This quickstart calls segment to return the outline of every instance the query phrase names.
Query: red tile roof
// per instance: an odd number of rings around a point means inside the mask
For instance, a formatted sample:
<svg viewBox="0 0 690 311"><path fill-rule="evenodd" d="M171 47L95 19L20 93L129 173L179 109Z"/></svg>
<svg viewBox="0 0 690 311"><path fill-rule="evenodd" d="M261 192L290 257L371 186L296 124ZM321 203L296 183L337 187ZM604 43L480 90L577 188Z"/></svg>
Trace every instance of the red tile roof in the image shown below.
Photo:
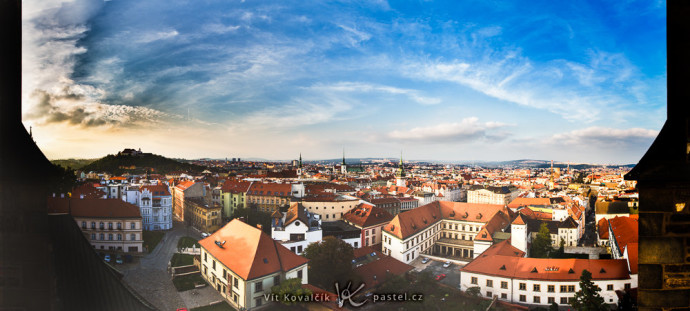
<svg viewBox="0 0 690 311"><path fill-rule="evenodd" d="M120 199L104 199L86 198L82 199L76 198L57 198L49 197L47 203L48 213L53 214L61 214L70 213L74 217L114 218L141 218L139 207L135 205L126 202Z"/></svg>
<svg viewBox="0 0 690 311"><path fill-rule="evenodd" d="M246 181L226 180L221 187L221 191L225 193L235 193L233 194L242 193L246 193L249 189L251 182Z"/></svg>
<svg viewBox="0 0 690 311"><path fill-rule="evenodd" d="M343 220L347 221L361 228L365 228L373 226L379 225L390 222L394 217L389 212L382 208L363 203L361 203L343 215Z"/></svg>
<svg viewBox="0 0 690 311"><path fill-rule="evenodd" d="M517 209L517 208L522 206L537 205L550 205L552 201L548 198L527 198L519 197L517 198L516 198L508 204L508 207L512 209Z"/></svg>
<svg viewBox="0 0 690 311"><path fill-rule="evenodd" d="M609 225L615 237L616 242L619 248L622 252L626 245L631 242L638 242L638 220L628 217L617 217L609 220Z"/></svg>
<svg viewBox="0 0 690 311"><path fill-rule="evenodd" d="M175 188L177 188L183 191L187 189L196 183L193 181L183 181L176 185L175 184Z"/></svg>
<svg viewBox="0 0 690 311"><path fill-rule="evenodd" d="M146 189L151 192L154 196L170 196L169 188L167 186L163 185L145 185L140 188L140 191Z"/></svg>
<svg viewBox="0 0 690 311"><path fill-rule="evenodd" d="M629 242L626 247L628 254L628 260L631 274L637 274L638 272L638 242Z"/></svg>
<svg viewBox="0 0 690 311"><path fill-rule="evenodd" d="M370 247L363 247L365 248L356 249L354 254L356 258L373 253L376 253L377 259L354 269L353 272L359 276L369 289L377 286L386 281L388 276L394 276L403 274L415 268L385 254Z"/></svg>
<svg viewBox="0 0 690 311"><path fill-rule="evenodd" d="M504 205L484 204L441 201L436 201L402 213L395 216L388 225L384 226L384 230L402 239L422 231L427 227L443 219L466 220L464 221L483 223L485 224L484 228L491 234L499 227L508 225L509 221L509 214L508 210ZM497 213L499 218L490 223Z"/></svg>
<svg viewBox="0 0 690 311"><path fill-rule="evenodd" d="M538 280L569 281L578 281L583 270L587 270L592 273L592 280L629 279L629 277L627 261L623 259L563 259L541 258L528 258L512 256L498 255L489 256L484 253L460 269L460 271L510 278Z"/></svg>
<svg viewBox="0 0 690 311"><path fill-rule="evenodd" d="M92 183L88 183L77 187L72 190L71 196L79 199L82 194L86 198L102 198L108 194L101 189L97 189ZM99 184L95 184L99 187L102 186Z"/></svg>
<svg viewBox="0 0 690 311"><path fill-rule="evenodd" d="M509 239L495 244L490 247L481 254L484 255L491 256L498 255L509 256L520 257L524 257L526 253L517 248L512 246Z"/></svg>
<svg viewBox="0 0 690 311"><path fill-rule="evenodd" d="M265 183L255 182L250 185L247 195L273 196L287 197L291 196L292 187L291 184Z"/></svg>
<svg viewBox="0 0 690 311"><path fill-rule="evenodd" d="M203 239L198 243L214 257L245 280L250 280L281 271L285 272L303 265L309 262L306 258L296 255L256 227L251 226L235 218L229 223L206 238ZM225 242L223 247L217 246L216 241Z"/></svg>

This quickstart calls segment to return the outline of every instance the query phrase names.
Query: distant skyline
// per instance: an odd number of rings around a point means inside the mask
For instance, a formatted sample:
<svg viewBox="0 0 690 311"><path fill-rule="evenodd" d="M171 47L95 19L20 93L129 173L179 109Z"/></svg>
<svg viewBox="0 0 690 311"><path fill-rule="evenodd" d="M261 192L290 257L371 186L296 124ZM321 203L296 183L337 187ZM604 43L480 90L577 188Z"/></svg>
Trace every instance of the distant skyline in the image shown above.
<svg viewBox="0 0 690 311"><path fill-rule="evenodd" d="M398 157L402 148L405 158L444 161L539 159L591 163L636 164L656 136L666 117L666 21L664 1L604 1L582 2L523 1L346 1L324 2L111 0L27 1L23 3L23 119L26 127L32 126L36 142L49 159L96 158L131 147L174 158L250 158L287 159L302 154L306 160L340 158L344 147L347 158Z"/></svg>

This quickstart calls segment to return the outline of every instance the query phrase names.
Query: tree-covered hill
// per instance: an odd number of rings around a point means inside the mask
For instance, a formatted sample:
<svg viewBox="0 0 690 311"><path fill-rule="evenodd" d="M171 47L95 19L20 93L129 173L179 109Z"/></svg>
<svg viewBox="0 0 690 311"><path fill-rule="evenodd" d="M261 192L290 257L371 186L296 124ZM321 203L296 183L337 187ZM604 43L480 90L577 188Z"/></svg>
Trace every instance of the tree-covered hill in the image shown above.
<svg viewBox="0 0 690 311"><path fill-rule="evenodd" d="M86 172L92 171L99 172L106 172L119 175L127 172L133 174L142 174L147 172L152 173L163 174L175 171L183 171L193 173L199 173L207 168L197 165L183 162L152 154L145 154L141 155L108 155L89 164L80 169Z"/></svg>

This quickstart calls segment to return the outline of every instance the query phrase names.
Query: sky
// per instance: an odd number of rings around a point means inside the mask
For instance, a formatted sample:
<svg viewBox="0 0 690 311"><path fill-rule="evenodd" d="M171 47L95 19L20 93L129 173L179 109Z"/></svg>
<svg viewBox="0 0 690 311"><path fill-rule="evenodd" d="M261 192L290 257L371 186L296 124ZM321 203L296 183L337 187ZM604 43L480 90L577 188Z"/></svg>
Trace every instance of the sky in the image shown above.
<svg viewBox="0 0 690 311"><path fill-rule="evenodd" d="M664 1L356 1L70 0L23 0L23 122L32 129L37 144L49 159L98 158L130 147L175 158L260 158L280 160L295 159L301 152L305 160L340 158L344 148L346 157L398 157L401 151L407 160L466 161L532 159L607 164L636 163L654 140L666 118L666 18Z"/></svg>

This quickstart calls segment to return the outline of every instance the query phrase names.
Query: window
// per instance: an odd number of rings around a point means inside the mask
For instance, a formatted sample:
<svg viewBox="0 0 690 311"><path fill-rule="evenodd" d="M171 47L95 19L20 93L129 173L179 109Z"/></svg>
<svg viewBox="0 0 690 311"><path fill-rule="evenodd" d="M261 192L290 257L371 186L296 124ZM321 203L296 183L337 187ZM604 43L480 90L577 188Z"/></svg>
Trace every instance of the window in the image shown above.
<svg viewBox="0 0 690 311"><path fill-rule="evenodd" d="M506 293L502 293L501 295L501 299L507 299L507 294Z"/></svg>
<svg viewBox="0 0 690 311"><path fill-rule="evenodd" d="M113 234L109 234L108 236L108 240L113 240Z"/></svg>
<svg viewBox="0 0 690 311"><path fill-rule="evenodd" d="M274 285L275 286L280 284L280 276L278 275L279 276L274 276L274 277L273 281Z"/></svg>
<svg viewBox="0 0 690 311"><path fill-rule="evenodd" d="M99 227L102 231L105 227L104 226L104 223L102 222L99 223Z"/></svg>
<svg viewBox="0 0 690 311"><path fill-rule="evenodd" d="M555 286L553 285L548 285L547 288L547 292L555 292Z"/></svg>
<svg viewBox="0 0 690 311"><path fill-rule="evenodd" d="M624 285L624 289L626 289L626 290L631 288L631 284L629 283L625 283Z"/></svg>
<svg viewBox="0 0 690 311"><path fill-rule="evenodd" d="M607 286L607 290L609 291L613 291L613 284L608 284Z"/></svg>
<svg viewBox="0 0 690 311"><path fill-rule="evenodd" d="M216 268L216 262L214 259L212 262L212 269L215 270Z"/></svg>
<svg viewBox="0 0 690 311"><path fill-rule="evenodd" d="M111 230L113 229L113 225L112 222L109 222L108 225L108 229Z"/></svg>
<svg viewBox="0 0 690 311"><path fill-rule="evenodd" d="M106 239L104 238L104 234L102 232L99 236L100 241L101 240L102 240Z"/></svg>
<svg viewBox="0 0 690 311"><path fill-rule="evenodd" d="M94 240L96 239L96 234L94 233L91 234L91 239Z"/></svg>
<svg viewBox="0 0 690 311"><path fill-rule="evenodd" d="M508 288L508 282L504 281L501 281L501 288L506 289Z"/></svg>
<svg viewBox="0 0 690 311"><path fill-rule="evenodd" d="M209 253L204 253L204 261L207 262L208 261L207 254Z"/></svg>
<svg viewBox="0 0 690 311"><path fill-rule="evenodd" d="M136 241L136 235L135 234L131 234L130 236L130 240L134 241L135 239Z"/></svg>
<svg viewBox="0 0 690 311"><path fill-rule="evenodd" d="M303 271L301 270L300 269L297 273L297 277L301 279L303 276Z"/></svg>
<svg viewBox="0 0 690 311"><path fill-rule="evenodd" d="M263 291L263 281L258 281L260 282L255 283L255 292L259 292Z"/></svg>
<svg viewBox="0 0 690 311"><path fill-rule="evenodd" d="M261 306L262 302L261 298L256 298L255 301L255 303L257 307L260 306Z"/></svg>
<svg viewBox="0 0 690 311"><path fill-rule="evenodd" d="M567 286L563 285L561 285L560 288L560 292L567 292Z"/></svg>
<svg viewBox="0 0 690 311"><path fill-rule="evenodd" d="M84 221L82 221L81 225L82 229L86 229L86 222Z"/></svg>
<svg viewBox="0 0 690 311"><path fill-rule="evenodd" d="M471 284L478 284L478 281L477 277L472 277L471 280Z"/></svg>
<svg viewBox="0 0 690 311"><path fill-rule="evenodd" d="M524 290L522 291L526 290L526 283L519 283L519 290Z"/></svg>
<svg viewBox="0 0 690 311"><path fill-rule="evenodd" d="M233 293L233 300L236 305L238 302L238 295Z"/></svg>
<svg viewBox="0 0 690 311"><path fill-rule="evenodd" d="M96 229L96 223L92 221L91 224L91 229Z"/></svg>
<svg viewBox="0 0 690 311"><path fill-rule="evenodd" d="M567 304L568 302L568 301L567 297L561 297L560 300L560 304Z"/></svg>
<svg viewBox="0 0 690 311"><path fill-rule="evenodd" d="M224 268L223 271L223 279L227 280L227 272Z"/></svg>
<svg viewBox="0 0 690 311"><path fill-rule="evenodd" d="M548 297L547 300L548 304L551 304L555 302L555 298L553 297Z"/></svg>
<svg viewBox="0 0 690 311"><path fill-rule="evenodd" d="M487 291L486 296L488 297L492 297L493 296L491 291Z"/></svg>
<svg viewBox="0 0 690 311"><path fill-rule="evenodd" d="M573 285L569 285L568 288L568 292L575 292L575 286Z"/></svg>
<svg viewBox="0 0 690 311"><path fill-rule="evenodd" d="M132 222L130 226L131 229L136 229L136 223L134 222Z"/></svg>
<svg viewBox="0 0 690 311"><path fill-rule="evenodd" d="M120 241L122 240L122 235L121 234L117 234L117 240Z"/></svg>
<svg viewBox="0 0 690 311"><path fill-rule="evenodd" d="M233 278L233 286L236 288L238 288L238 278Z"/></svg>
<svg viewBox="0 0 690 311"><path fill-rule="evenodd" d="M117 229L122 229L122 223L117 223Z"/></svg>
<svg viewBox="0 0 690 311"><path fill-rule="evenodd" d="M533 298L533 302L536 303L540 303L540 297L538 296L534 296Z"/></svg>
<svg viewBox="0 0 690 311"><path fill-rule="evenodd" d="M524 302L526 302L526 295L520 295L519 297L519 301Z"/></svg>
<svg viewBox="0 0 690 311"><path fill-rule="evenodd" d="M536 292L540 292L540 285L538 284L534 284L533 287L533 291Z"/></svg>
<svg viewBox="0 0 690 311"><path fill-rule="evenodd" d="M493 281L491 280L487 280L486 282L486 286L489 287L493 287Z"/></svg>

